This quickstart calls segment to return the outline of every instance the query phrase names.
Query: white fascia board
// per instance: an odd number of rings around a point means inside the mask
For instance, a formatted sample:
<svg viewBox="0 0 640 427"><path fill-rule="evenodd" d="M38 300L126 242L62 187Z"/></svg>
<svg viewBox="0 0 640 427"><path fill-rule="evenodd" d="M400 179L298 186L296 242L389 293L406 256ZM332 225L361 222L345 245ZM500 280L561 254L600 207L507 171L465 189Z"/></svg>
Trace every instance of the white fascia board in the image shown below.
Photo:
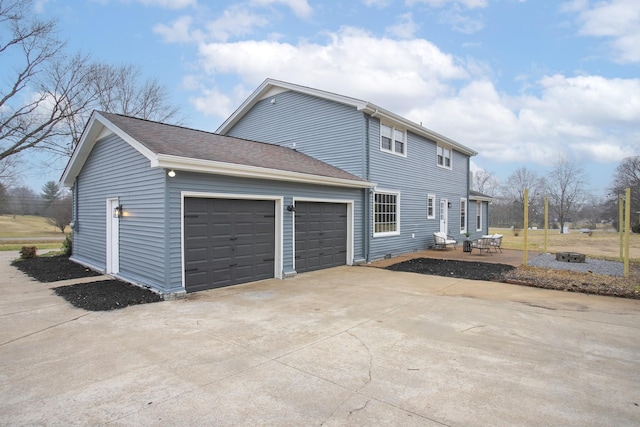
<svg viewBox="0 0 640 427"><path fill-rule="evenodd" d="M66 187L71 187L100 136L105 134L105 130L111 132L117 135L150 160L156 157L155 153L123 131L117 126L108 120L98 112L94 111L89 120L78 145L74 151L68 164L64 171L60 181Z"/></svg>
<svg viewBox="0 0 640 427"><path fill-rule="evenodd" d="M126 142L143 155L150 160L154 159L157 154L132 137L117 126L98 113L97 114L100 118L101 122L114 133Z"/></svg>
<svg viewBox="0 0 640 427"><path fill-rule="evenodd" d="M479 196L475 196L470 194L469 196L469 200L477 201L481 201L492 202L493 200L493 198L489 197Z"/></svg>
<svg viewBox="0 0 640 427"><path fill-rule="evenodd" d="M198 159L159 154L151 162L151 167L170 169L202 173L216 174L249 178L266 179L310 184L334 186L353 188L369 188L375 186L375 184L368 182L316 175L259 167Z"/></svg>
<svg viewBox="0 0 640 427"><path fill-rule="evenodd" d="M377 117L385 119L393 124L397 124L401 127L426 138L452 147L457 151L470 156L474 156L478 154L477 152L449 138L417 124L403 117L368 102L365 107L360 110L365 112L373 117Z"/></svg>
<svg viewBox="0 0 640 427"><path fill-rule="evenodd" d="M104 126L96 120L96 113L93 112L84 130L80 140L66 166L60 179L60 183L65 187L69 187L73 186L76 177L85 162L95 143L97 136L104 130Z"/></svg>

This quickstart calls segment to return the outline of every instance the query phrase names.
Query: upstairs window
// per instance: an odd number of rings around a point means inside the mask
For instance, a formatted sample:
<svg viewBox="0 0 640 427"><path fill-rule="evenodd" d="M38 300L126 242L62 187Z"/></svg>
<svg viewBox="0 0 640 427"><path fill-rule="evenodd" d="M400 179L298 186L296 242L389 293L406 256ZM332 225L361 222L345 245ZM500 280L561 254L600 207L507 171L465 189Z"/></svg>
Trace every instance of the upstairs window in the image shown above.
<svg viewBox="0 0 640 427"><path fill-rule="evenodd" d="M406 132L404 131L381 123L380 128L380 137L381 135L380 146L381 150L404 156L406 156Z"/></svg>
<svg viewBox="0 0 640 427"><path fill-rule="evenodd" d="M437 148L437 164L438 166L446 168L451 169L451 151L449 148L442 146L438 145Z"/></svg>

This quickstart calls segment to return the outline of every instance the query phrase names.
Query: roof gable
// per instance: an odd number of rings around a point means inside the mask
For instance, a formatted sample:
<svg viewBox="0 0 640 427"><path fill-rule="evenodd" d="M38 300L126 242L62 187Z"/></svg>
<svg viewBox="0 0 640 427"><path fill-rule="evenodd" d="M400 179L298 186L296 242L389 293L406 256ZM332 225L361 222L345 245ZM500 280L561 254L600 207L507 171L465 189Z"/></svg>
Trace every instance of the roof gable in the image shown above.
<svg viewBox="0 0 640 427"><path fill-rule="evenodd" d="M101 135L115 133L150 160L150 167L154 167L238 176L365 188L374 185L347 172L292 149L276 145L221 135L213 133L103 112L94 112L87 125L80 142L76 148L62 176L62 183L67 186L71 186Z"/></svg>
<svg viewBox="0 0 640 427"><path fill-rule="evenodd" d="M308 87L268 78L258 87L216 131L217 133L224 134L228 133L243 116L259 101L286 91L294 91L351 106L370 115L384 120L437 143L449 146L455 150L469 156L477 155L477 152L455 141L374 104L366 101Z"/></svg>

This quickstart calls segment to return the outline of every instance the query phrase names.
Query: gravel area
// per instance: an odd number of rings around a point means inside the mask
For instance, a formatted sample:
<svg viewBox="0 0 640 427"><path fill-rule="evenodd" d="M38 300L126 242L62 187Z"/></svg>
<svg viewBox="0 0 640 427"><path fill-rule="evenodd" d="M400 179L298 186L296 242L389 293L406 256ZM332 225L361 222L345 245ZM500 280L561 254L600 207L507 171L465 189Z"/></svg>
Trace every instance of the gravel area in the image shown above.
<svg viewBox="0 0 640 427"><path fill-rule="evenodd" d="M528 260L528 266L532 267L547 268L558 270L566 270L584 273L591 273L612 276L624 276L624 266L622 262L610 261L586 258L584 263L571 263L563 261L557 261L554 254L541 254L534 258Z"/></svg>

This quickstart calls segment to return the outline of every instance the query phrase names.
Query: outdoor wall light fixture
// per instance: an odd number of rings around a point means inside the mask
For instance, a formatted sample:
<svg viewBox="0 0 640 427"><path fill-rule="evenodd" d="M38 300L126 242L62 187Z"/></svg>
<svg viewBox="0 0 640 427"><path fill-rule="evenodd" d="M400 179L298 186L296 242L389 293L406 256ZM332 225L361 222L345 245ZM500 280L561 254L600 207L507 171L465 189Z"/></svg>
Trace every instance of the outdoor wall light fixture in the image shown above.
<svg viewBox="0 0 640 427"><path fill-rule="evenodd" d="M450 202L448 202L448 208L452 208L452 203Z"/></svg>
<svg viewBox="0 0 640 427"><path fill-rule="evenodd" d="M176 176L176 172L172 169L168 171L167 175L171 178L175 177Z"/></svg>
<svg viewBox="0 0 640 427"><path fill-rule="evenodd" d="M288 205L287 208L288 211L291 212L295 212L295 205L291 204L293 205Z"/></svg>
<svg viewBox="0 0 640 427"><path fill-rule="evenodd" d="M119 206L114 207L113 213L113 217L116 218L121 218L123 215L123 209L122 205L117 205Z"/></svg>

